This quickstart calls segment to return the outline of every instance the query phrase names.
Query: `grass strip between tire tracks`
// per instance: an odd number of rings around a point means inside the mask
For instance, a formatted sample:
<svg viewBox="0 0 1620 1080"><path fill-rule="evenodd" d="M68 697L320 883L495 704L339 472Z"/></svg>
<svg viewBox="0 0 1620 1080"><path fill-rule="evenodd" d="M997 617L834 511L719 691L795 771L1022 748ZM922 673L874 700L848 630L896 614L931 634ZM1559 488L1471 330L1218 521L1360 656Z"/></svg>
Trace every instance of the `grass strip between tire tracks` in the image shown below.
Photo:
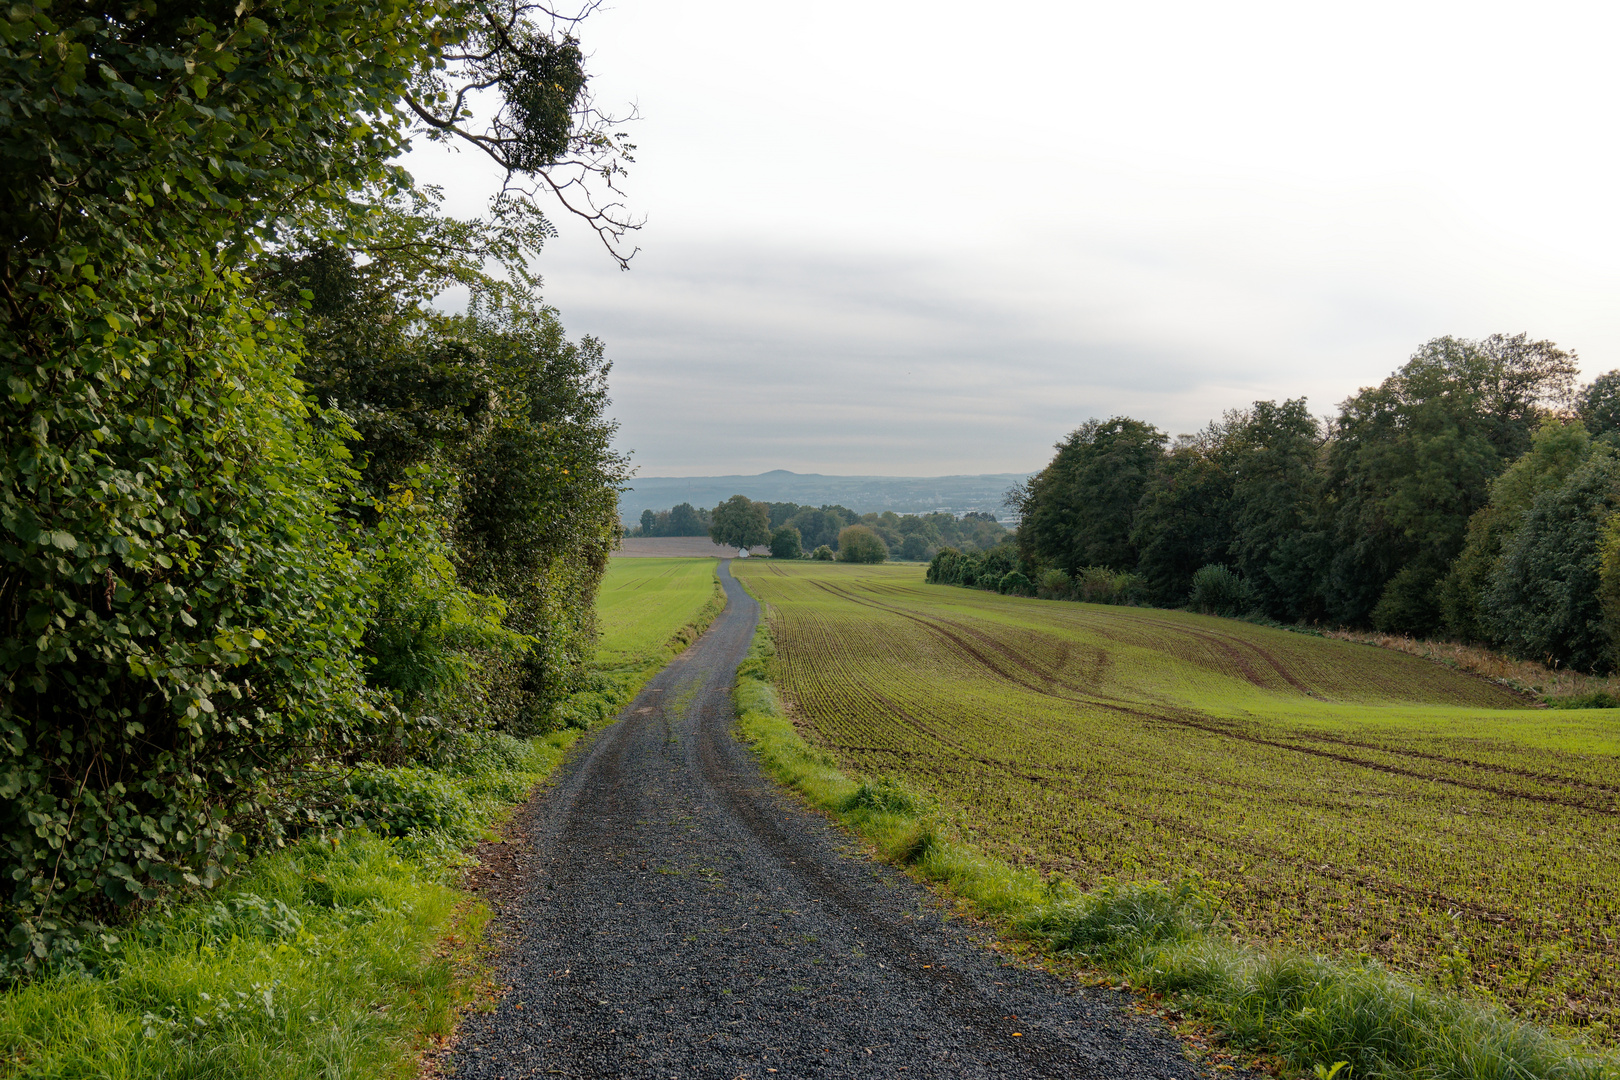
<svg viewBox="0 0 1620 1080"><path fill-rule="evenodd" d="M501 823L551 774L583 731L575 727L525 741L494 734L472 740L470 752L443 766L374 771L400 801L400 819L386 824L392 838L367 829L334 831L255 858L247 868L212 891L146 914L101 943L99 961L86 971L58 973L0 991L0 1078L143 1080L148 1077L288 1080L417 1076L423 1052L447 1040L461 1011L492 1000L485 931L492 912L460 884L476 841L494 838ZM613 716L661 668L698 638L724 607L724 591L717 578L688 623L657 648L621 661L600 680L589 713Z"/></svg>
<svg viewBox="0 0 1620 1080"><path fill-rule="evenodd" d="M1580 1043L1517 1020L1496 1006L1419 985L1377 965L1241 943L1226 932L1198 880L1117 884L1086 893L1063 881L990 858L950 833L923 801L886 777L853 779L842 773L833 757L809 745L783 711L773 684L774 647L763 618L747 658L739 668L735 697L740 729L769 774L869 842L883 858L934 884L1014 936L1128 982L1139 991L1162 996L1175 1011L1212 1026L1227 1047L1300 1075L1353 1080L1616 1080L1620 1063Z"/></svg>

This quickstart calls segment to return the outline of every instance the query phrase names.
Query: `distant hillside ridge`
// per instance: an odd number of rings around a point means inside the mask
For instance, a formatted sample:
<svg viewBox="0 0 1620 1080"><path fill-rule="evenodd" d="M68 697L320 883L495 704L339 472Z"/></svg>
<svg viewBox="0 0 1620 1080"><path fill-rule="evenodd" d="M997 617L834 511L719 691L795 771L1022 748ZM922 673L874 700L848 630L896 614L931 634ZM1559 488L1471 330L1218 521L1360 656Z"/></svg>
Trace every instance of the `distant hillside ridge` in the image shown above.
<svg viewBox="0 0 1620 1080"><path fill-rule="evenodd" d="M892 510L899 514L947 511L958 515L970 511L989 513L1007 521L1016 515L1003 504L1007 490L1026 479L1031 473L984 474L931 477L845 476L796 473L781 469L750 476L668 477L637 477L619 499L619 514L627 524L636 521L644 509L665 510L684 502L709 509L738 493L760 502L791 502L814 506L838 504L862 514Z"/></svg>

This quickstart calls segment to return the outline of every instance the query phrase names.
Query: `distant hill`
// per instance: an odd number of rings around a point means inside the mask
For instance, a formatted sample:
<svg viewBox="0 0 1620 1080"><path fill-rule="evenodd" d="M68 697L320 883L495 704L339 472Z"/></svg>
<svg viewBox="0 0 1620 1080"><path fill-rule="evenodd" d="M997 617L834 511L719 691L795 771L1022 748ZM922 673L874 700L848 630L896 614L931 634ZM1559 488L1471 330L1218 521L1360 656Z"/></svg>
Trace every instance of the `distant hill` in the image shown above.
<svg viewBox="0 0 1620 1080"><path fill-rule="evenodd" d="M988 512L1007 520L1011 514L1002 504L1007 490L1031 474L995 474L931 477L835 476L777 470L750 476L678 477L636 477L632 489L621 494L619 506L622 520L632 525L645 509L665 510L683 502L710 509L739 492L756 501L798 503L808 505L840 504L859 513L893 510L899 513L920 513L943 510L958 514L970 511Z"/></svg>

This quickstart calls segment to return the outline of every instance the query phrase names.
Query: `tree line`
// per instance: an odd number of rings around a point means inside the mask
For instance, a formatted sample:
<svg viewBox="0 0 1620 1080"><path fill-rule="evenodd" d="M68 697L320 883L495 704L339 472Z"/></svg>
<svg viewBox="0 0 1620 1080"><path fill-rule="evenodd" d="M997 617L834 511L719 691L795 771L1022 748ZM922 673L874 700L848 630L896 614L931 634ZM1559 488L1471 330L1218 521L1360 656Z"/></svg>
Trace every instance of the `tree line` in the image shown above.
<svg viewBox="0 0 1620 1080"><path fill-rule="evenodd" d="M413 134L460 140L504 166L509 180L558 191L613 247L631 224L572 180L616 177L630 149L591 106L574 27L527 3L287 2L234 5L134 0L116 7L61 3L16 5L0 21L0 306L0 390L8 399L0 449L0 967L13 975L69 958L88 932L175 888L206 886L252 852L305 832L387 813L349 782L359 769L453 755L482 729L534 734L559 724L594 652L593 597L618 531L614 505L627 465L612 449L603 346L567 337L556 313L540 301L528 261L554 229L536 204L510 185L483 219L453 219L394 162ZM456 285L473 298L464 315L436 312L431 298ZM464 105L475 87L491 119L475 129Z"/></svg>
<svg viewBox="0 0 1620 1080"><path fill-rule="evenodd" d="M861 531L847 535L861 537L861 561L881 561L888 558L926 561L947 545L965 551L985 550L1005 541L1010 534L991 514L971 511L959 516L945 512L903 515L888 511L861 514L837 504L813 506L787 502L755 501L739 493L711 510L697 509L685 502L667 511L643 510L639 524L628 531L626 536L709 536L714 542L735 547L770 546L773 556L796 558L826 549L823 558L847 557L845 532L856 527ZM881 549L873 547L867 538L875 540Z"/></svg>
<svg viewBox="0 0 1620 1080"><path fill-rule="evenodd" d="M1474 340L1445 337L1427 342L1391 377L1348 398L1329 419L1312 416L1304 399L1260 401L1173 441L1152 425L1127 417L1088 421L1059 443L1050 464L1008 495L1020 517L1011 590L1196 608L1282 621L1342 625L1481 643L1545 663L1601 673L1616 667L1620 619L1620 371L1577 388L1575 355L1522 334ZM950 555L930 570L935 580L961 580L963 558Z"/></svg>

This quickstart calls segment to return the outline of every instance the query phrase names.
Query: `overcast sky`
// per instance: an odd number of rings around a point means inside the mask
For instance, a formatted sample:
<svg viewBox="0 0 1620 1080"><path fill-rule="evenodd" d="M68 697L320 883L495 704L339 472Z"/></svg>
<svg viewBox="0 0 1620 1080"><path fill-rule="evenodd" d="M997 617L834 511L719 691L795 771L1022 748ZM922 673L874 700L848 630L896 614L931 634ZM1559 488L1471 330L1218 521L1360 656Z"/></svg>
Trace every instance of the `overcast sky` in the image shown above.
<svg viewBox="0 0 1620 1080"><path fill-rule="evenodd" d="M625 189L646 222L630 272L620 272L585 228L563 216L539 266L570 333L601 336L613 361L614 413L643 476L768 471L926 475L1034 470L1049 460L1052 443L1088 417L1127 413L1178 434L1256 399L1307 396L1318 414L1389 373L1428 337L1526 331L1580 352L1585 379L1620 365L1620 146L1616 130L1620 6L1594 3L1001 3L786 3L613 0L581 28L601 105L638 104L638 158ZM494 180L477 158L430 148L407 160L421 180L445 185L453 210L477 212Z"/></svg>

